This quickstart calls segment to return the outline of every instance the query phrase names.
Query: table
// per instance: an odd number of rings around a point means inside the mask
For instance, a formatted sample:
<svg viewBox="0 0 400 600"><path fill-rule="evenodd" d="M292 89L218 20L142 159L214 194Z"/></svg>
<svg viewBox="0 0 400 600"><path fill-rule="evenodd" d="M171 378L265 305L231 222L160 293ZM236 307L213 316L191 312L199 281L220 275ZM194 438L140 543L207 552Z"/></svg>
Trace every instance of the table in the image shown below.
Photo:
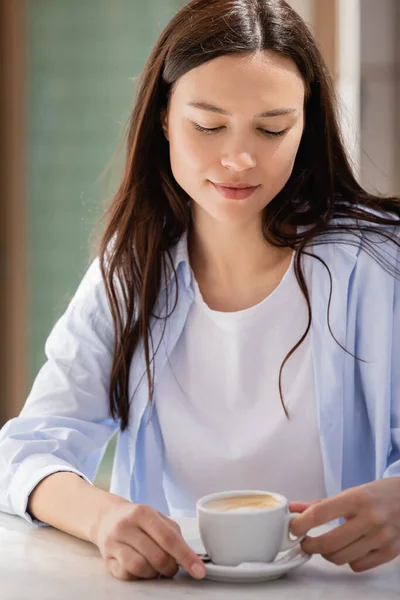
<svg viewBox="0 0 400 600"><path fill-rule="evenodd" d="M97 548L93 545L51 528L35 528L20 518L0 513L0 600L106 600L139 600L153 598L178 600L185 597L218 600L249 600L270 598L274 600L326 600L335 599L370 600L400 600L400 558L365 573L353 573L347 565L339 567L328 562L318 555L314 555L309 562L279 580L261 583L243 584L230 584L206 580L194 581L182 569L173 580L159 580L124 582L117 580L108 572ZM198 532L196 519L184 518L178 520L184 536L194 548ZM329 529L329 525L312 531L310 535L317 535Z"/></svg>

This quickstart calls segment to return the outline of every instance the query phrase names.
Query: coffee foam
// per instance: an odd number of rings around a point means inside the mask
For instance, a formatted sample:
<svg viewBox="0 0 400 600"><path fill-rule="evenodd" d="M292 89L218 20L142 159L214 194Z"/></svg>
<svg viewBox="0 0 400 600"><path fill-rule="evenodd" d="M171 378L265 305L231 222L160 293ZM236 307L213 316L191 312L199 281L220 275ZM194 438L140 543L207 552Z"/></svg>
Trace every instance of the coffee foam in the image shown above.
<svg viewBox="0 0 400 600"><path fill-rule="evenodd" d="M231 513L240 514L256 513L264 511L267 508L273 508L270 506L259 507L251 506L243 506L241 507L221 509L213 509L215 510L219 510L223 512L227 512Z"/></svg>
<svg viewBox="0 0 400 600"><path fill-rule="evenodd" d="M227 497L222 497L211 500L205 504L205 508L219 512L249 513L258 512L268 509L272 509L280 506L282 502L270 494L254 494L252 495L235 496Z"/></svg>

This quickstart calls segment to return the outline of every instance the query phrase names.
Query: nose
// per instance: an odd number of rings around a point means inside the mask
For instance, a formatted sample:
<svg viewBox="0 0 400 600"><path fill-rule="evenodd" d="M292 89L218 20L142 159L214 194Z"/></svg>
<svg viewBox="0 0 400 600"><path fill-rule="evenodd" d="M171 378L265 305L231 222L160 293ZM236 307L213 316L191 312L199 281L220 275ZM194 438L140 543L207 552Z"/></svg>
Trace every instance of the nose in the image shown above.
<svg viewBox="0 0 400 600"><path fill-rule="evenodd" d="M256 165L256 161L254 156L248 152L243 152L237 153L231 153L221 158L221 163L223 167L239 172L254 168Z"/></svg>

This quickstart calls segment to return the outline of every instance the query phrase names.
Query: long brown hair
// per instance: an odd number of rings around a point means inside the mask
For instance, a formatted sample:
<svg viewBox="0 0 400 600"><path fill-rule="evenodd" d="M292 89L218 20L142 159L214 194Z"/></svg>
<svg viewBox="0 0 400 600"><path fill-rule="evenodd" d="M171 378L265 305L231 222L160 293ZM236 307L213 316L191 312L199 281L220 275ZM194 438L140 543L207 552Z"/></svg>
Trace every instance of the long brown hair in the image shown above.
<svg viewBox="0 0 400 600"><path fill-rule="evenodd" d="M294 248L295 252L295 274L308 305L309 321L304 335L286 357L280 369L279 386L283 408L287 414L282 396L281 377L284 364L305 338L311 326L311 307L300 258L310 241L326 243L327 235L340 231L352 231L361 236L366 231L382 232L382 225L399 225L400 201L395 198L382 198L368 193L356 182L341 140L335 109L335 97L330 75L311 33L299 15L283 0L193 0L176 14L162 33L150 55L140 78L135 105L130 117L126 142L126 160L122 180L106 215L107 225L101 241L99 254L102 273L114 324L115 342L109 394L111 416L120 421L121 431L128 426L130 397L136 392L128 389L130 362L140 343L143 347L150 402L154 391L154 349L151 331L154 310L163 278L173 269L176 287L173 311L177 301L178 285L170 250L191 224L187 195L176 182L171 172L168 144L162 131L161 114L167 105L172 86L187 72L217 57L230 53L249 53L262 50L269 50L293 60L303 77L306 90L305 127L291 177L281 191L264 209L262 222L265 239L278 246ZM306 225L299 234L287 236L288 226ZM379 216L367 209L379 211Z"/></svg>

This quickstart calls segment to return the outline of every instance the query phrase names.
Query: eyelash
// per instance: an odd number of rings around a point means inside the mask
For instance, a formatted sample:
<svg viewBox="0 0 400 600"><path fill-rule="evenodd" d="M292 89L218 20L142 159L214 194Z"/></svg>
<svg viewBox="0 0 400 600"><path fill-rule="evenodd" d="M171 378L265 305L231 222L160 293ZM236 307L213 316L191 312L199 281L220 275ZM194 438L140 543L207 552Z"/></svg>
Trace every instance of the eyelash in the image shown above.
<svg viewBox="0 0 400 600"><path fill-rule="evenodd" d="M206 134L211 134L216 132L222 129L222 127L212 128L207 128L203 127L197 123L193 123L195 128L200 131ZM266 136L273 137L279 137L283 136L286 132L287 131L286 129L278 132L273 132L268 130L262 129L261 130Z"/></svg>

